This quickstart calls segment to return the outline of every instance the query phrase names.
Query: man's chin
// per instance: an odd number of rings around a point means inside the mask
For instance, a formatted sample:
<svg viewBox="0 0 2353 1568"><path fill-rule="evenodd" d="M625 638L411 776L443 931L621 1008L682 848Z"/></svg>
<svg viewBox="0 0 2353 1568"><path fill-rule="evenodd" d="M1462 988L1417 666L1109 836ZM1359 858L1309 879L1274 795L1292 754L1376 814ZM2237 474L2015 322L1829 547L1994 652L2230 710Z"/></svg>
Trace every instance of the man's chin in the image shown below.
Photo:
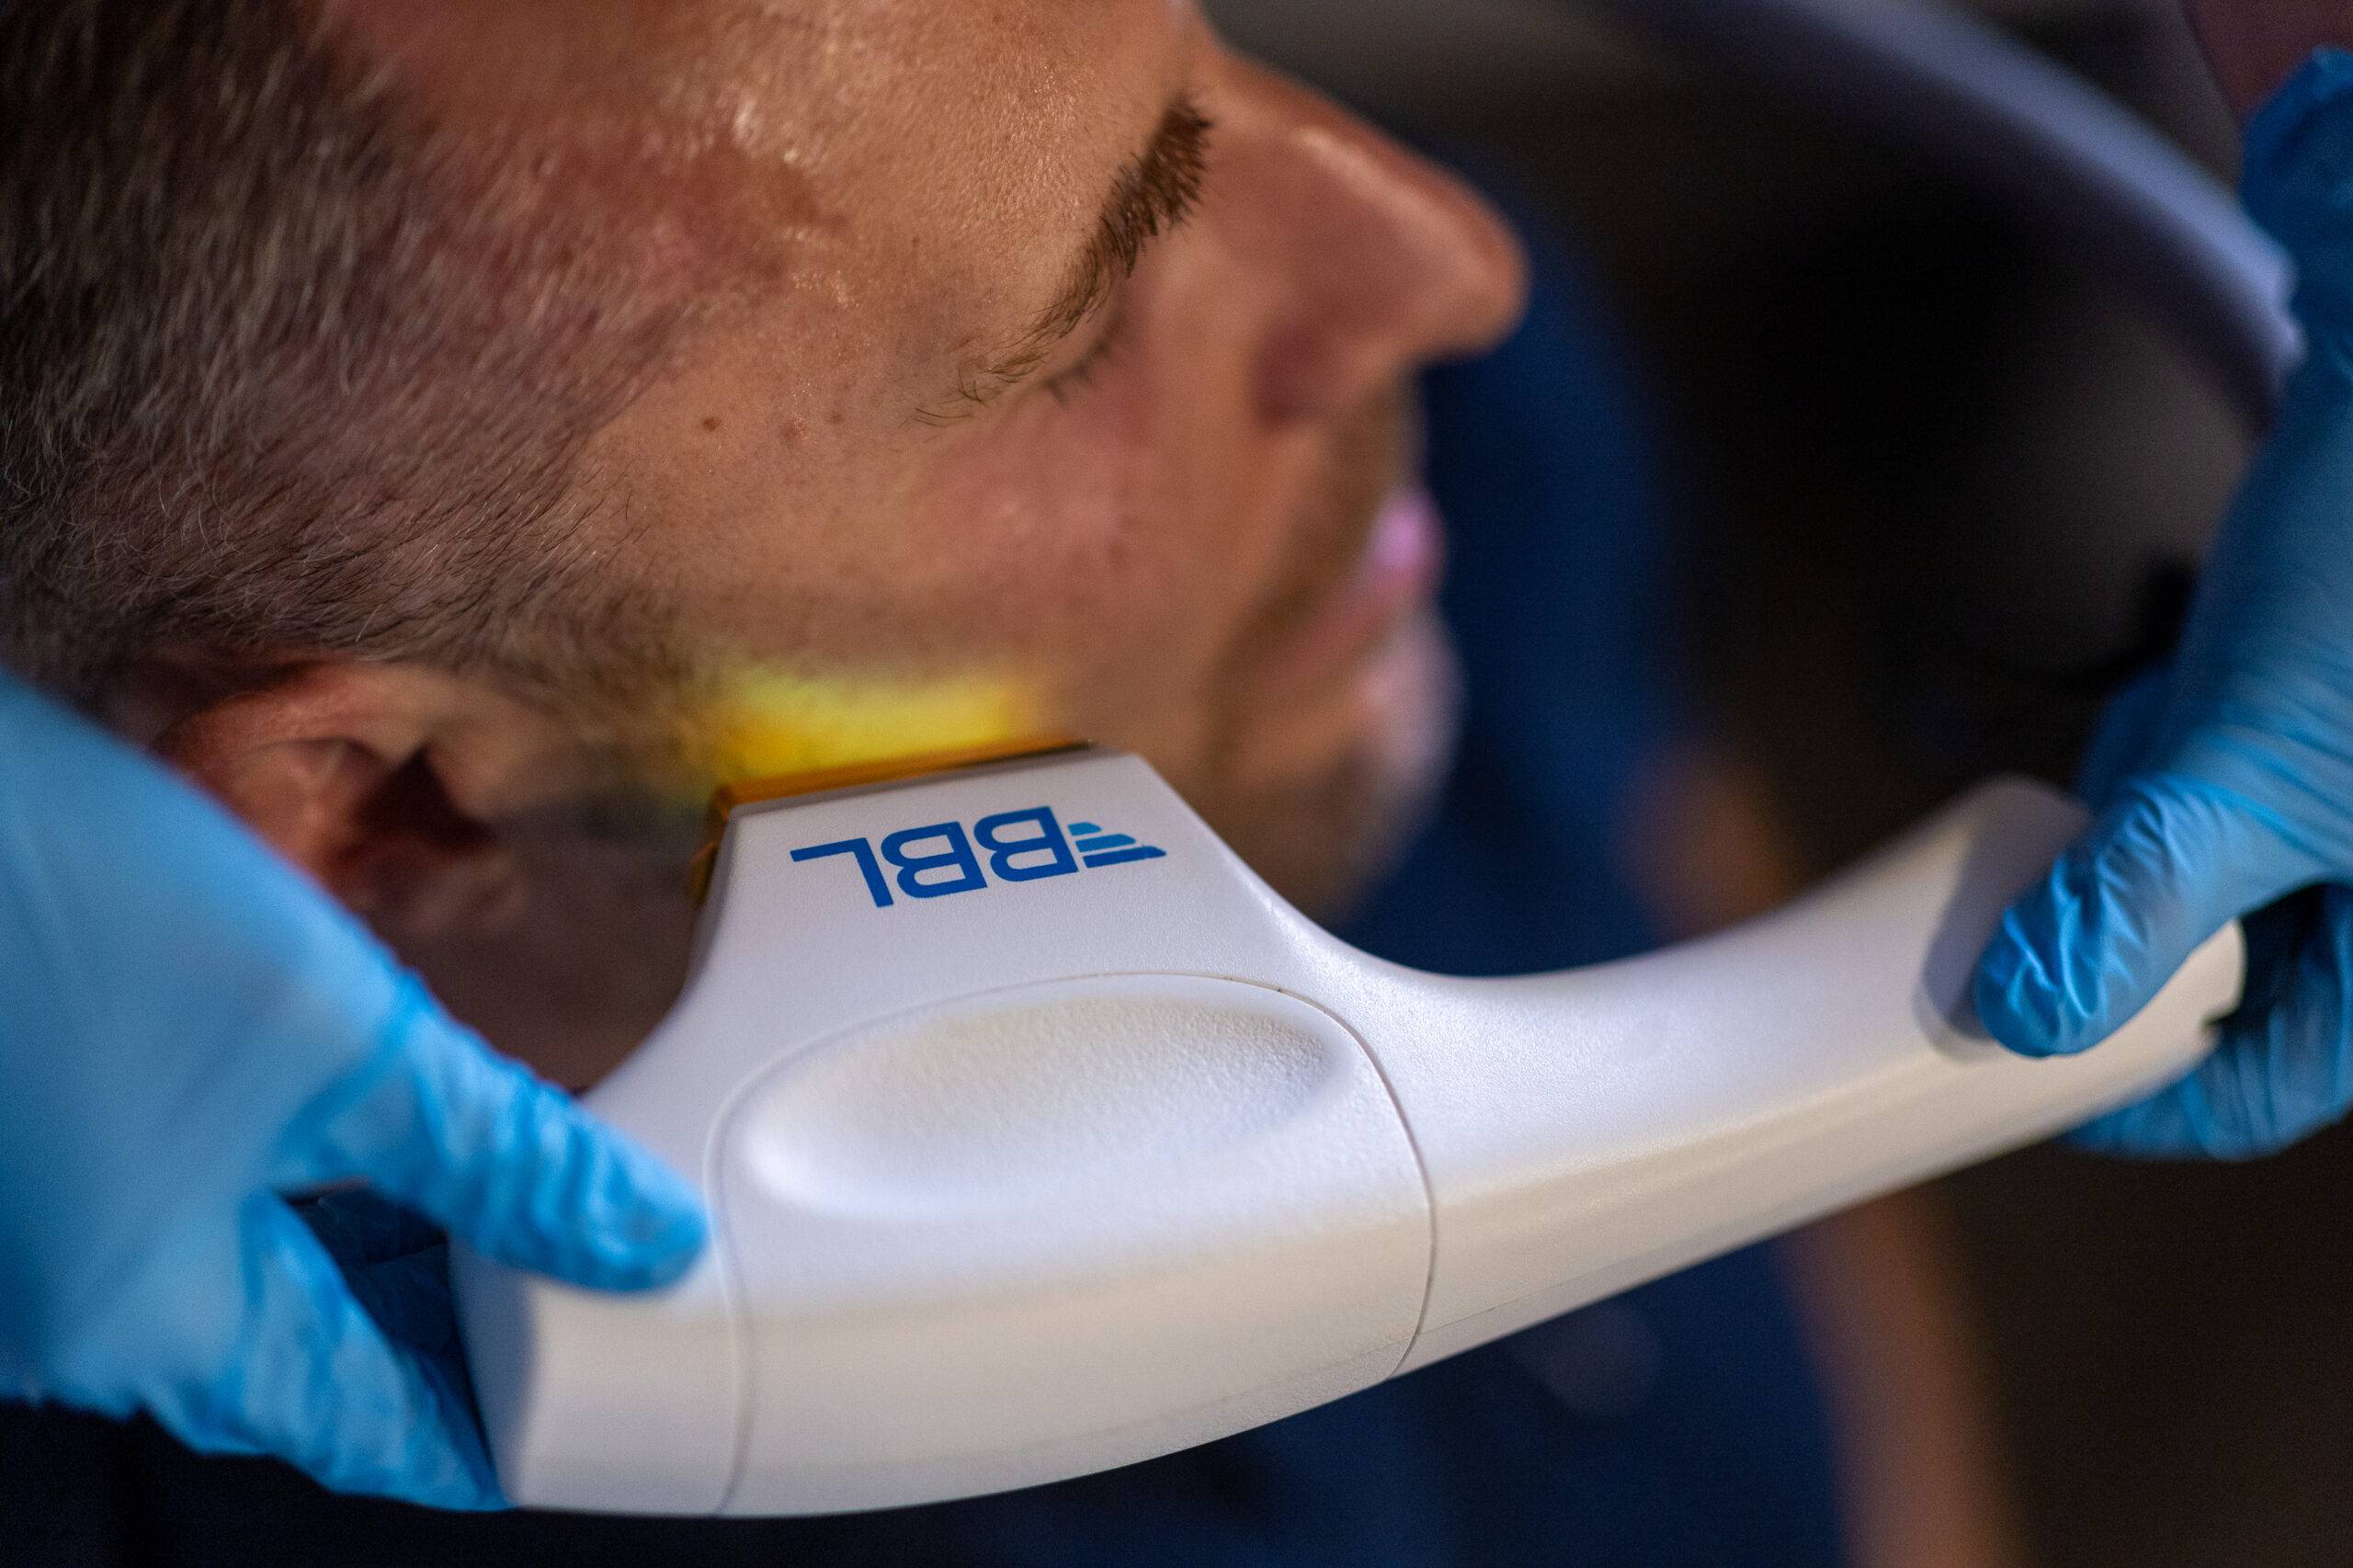
<svg viewBox="0 0 2353 1568"><path fill-rule="evenodd" d="M1354 910L1399 863L1434 810L1459 734L1460 677L1451 642L1434 610L1414 615L1324 700L1253 716L1217 799L1196 802L1234 849L1283 896L1318 920L1335 921Z"/></svg>

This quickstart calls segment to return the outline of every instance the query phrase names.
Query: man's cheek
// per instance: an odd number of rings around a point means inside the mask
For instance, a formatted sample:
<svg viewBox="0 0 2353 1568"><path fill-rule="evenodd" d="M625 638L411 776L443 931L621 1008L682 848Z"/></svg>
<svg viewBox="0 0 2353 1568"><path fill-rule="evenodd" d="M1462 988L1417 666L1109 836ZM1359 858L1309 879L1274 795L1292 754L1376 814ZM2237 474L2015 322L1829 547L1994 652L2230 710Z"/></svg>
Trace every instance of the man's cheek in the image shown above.
<svg viewBox="0 0 2353 1568"><path fill-rule="evenodd" d="M972 614L1017 644L1040 642L1109 647L1198 620L1222 594L1233 563L1187 526L1179 507L1123 484L1080 484L1053 489L983 494L958 507L956 518L931 522L934 557L948 570L942 586L962 598ZM1040 468L1050 470L1054 459L1040 454Z"/></svg>

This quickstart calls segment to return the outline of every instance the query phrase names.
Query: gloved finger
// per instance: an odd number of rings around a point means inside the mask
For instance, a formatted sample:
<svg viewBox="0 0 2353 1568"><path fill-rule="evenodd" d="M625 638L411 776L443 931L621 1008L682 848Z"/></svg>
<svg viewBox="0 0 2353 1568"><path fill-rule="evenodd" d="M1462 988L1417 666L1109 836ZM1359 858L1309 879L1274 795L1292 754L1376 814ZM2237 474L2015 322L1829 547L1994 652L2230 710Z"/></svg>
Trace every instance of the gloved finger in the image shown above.
<svg viewBox="0 0 2353 1568"><path fill-rule="evenodd" d="M2063 854L2046 879L2011 906L1979 963L1972 993L1981 1021L1995 1038L2015 1051L2036 1056L2080 1052L2108 1037L2145 1006L2197 948L2232 920L2312 880L2312 861L2257 803L2187 774L2168 772L2129 778L2088 833Z"/></svg>
<svg viewBox="0 0 2353 1568"><path fill-rule="evenodd" d="M147 1401L150 1413L190 1447L202 1451L271 1455L291 1463L337 1492L384 1496L457 1510L504 1506L470 1403L443 1370L390 1342L350 1293L335 1264L298 1217L280 1201L265 1196L250 1202L242 1217L241 1312L232 1348L216 1372L196 1388L160 1391Z"/></svg>
<svg viewBox="0 0 2353 1568"><path fill-rule="evenodd" d="M631 1290L669 1283L688 1268L705 1239L707 1225L696 1192L663 1165L519 1065L498 1056L411 983L384 1049L303 1119L290 1140L299 1162L280 1176L291 1184L362 1176L381 1192L427 1216L490 1258L592 1288Z"/></svg>
<svg viewBox="0 0 2353 1568"><path fill-rule="evenodd" d="M2075 1142L2104 1152L2158 1157L2254 1158L2286 1147L2342 1118L2353 1101L2353 891L2332 887L2297 896L2247 921L2251 976L2268 976L2268 982L2225 1021L2217 1051L2182 1080L2142 1102L2103 1117L2074 1134Z"/></svg>

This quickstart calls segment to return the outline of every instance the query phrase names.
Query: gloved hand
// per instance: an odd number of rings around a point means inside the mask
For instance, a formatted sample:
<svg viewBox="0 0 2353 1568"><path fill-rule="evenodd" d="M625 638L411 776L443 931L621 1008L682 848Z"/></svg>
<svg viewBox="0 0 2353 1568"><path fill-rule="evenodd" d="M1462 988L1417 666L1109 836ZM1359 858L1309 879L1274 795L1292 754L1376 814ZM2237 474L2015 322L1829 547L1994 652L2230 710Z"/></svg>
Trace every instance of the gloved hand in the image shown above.
<svg viewBox="0 0 2353 1568"><path fill-rule="evenodd" d="M2180 1083L2084 1129L2082 1142L2133 1154L2249 1156L2279 1148L2342 1117L2353 1102L2353 55L2329 49L2314 56L2255 118L2247 131L2245 196L2253 213L2287 245L2301 271L2296 308L2309 338L2309 358L2291 382L2281 421L2254 467L2204 574L2180 649L2171 667L2118 702L2090 757L2084 790L2101 815L2045 881L2010 911L1975 975L1975 1006L1995 1037L2024 1054L2070 1053L2090 1048L2142 1008L2195 948L2233 918L2249 915L2250 986L2213 1056Z"/></svg>
<svg viewBox="0 0 2353 1568"><path fill-rule="evenodd" d="M144 1412L198 1450L279 1456L332 1487L464 1509L501 1506L455 1346L438 1262L412 1243L387 1251L385 1276L360 1281L400 1335L370 1313L284 1193L355 1179L445 1226L491 1257L597 1289L636 1289L669 1282L697 1256L705 1230L697 1198L677 1178L447 1017L358 925L198 791L6 676L0 675L0 1397L44 1400L120 1416Z"/></svg>

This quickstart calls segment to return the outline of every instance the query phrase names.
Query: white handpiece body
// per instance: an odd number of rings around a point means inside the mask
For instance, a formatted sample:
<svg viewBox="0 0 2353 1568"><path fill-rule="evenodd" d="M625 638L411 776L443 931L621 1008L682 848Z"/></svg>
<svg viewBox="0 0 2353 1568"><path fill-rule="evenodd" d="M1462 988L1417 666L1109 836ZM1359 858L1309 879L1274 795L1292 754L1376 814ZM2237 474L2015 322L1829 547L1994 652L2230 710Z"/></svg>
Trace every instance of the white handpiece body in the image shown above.
<svg viewBox="0 0 2353 1568"><path fill-rule="evenodd" d="M1817 892L1747 927L1649 957L1563 974L1493 982L1432 976L1376 960L1340 943L1277 898L1142 761L1082 751L739 811L722 842L692 981L670 1020L588 1103L698 1181L715 1216L714 1245L687 1281L654 1298L600 1297L460 1257L455 1274L466 1345L503 1486L523 1505L641 1513L812 1514L923 1503L1048 1482L1170 1452L1301 1411L1835 1209L2058 1131L2186 1071L2239 992L2242 945L2226 930L2112 1040L2075 1059L2027 1062L1984 1040L1968 1019L1967 976L2002 910L2082 824L2080 808L2037 785L1994 783Z"/></svg>

